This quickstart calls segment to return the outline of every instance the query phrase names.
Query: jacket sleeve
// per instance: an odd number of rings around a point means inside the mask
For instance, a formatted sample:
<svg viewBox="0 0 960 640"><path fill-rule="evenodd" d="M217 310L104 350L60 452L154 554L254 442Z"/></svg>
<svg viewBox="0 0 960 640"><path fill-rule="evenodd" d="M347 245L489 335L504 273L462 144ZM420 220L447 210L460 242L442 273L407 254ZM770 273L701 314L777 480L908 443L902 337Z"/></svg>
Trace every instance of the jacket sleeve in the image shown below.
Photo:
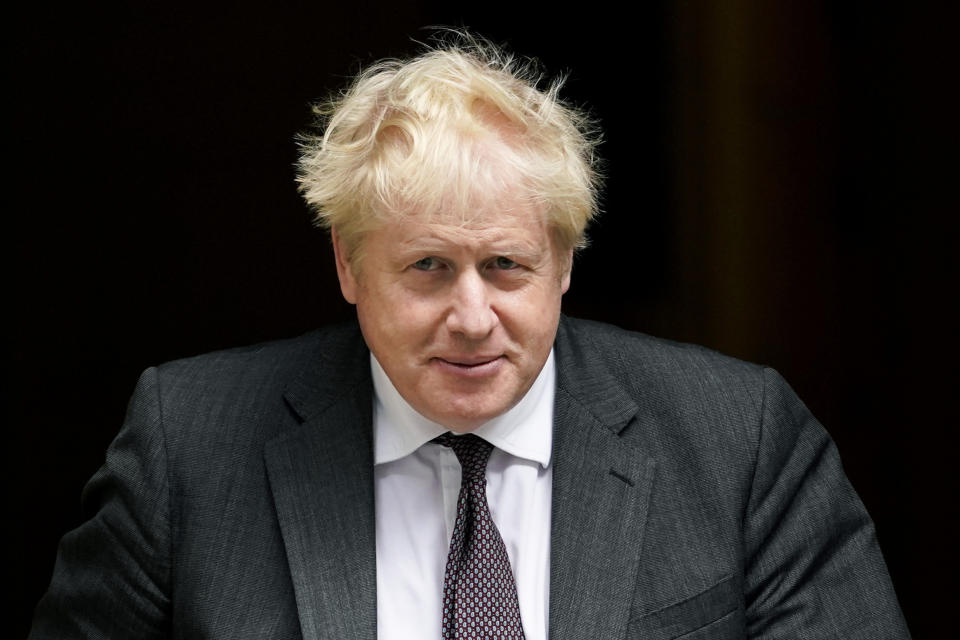
<svg viewBox="0 0 960 640"><path fill-rule="evenodd" d="M84 488L82 501L87 522L64 536L61 541L50 587L37 606L30 638L158 638L168 636L170 605L170 508L166 450L156 370L150 368L142 375L129 405L124 426L107 451L105 463Z"/></svg>
<svg viewBox="0 0 960 640"><path fill-rule="evenodd" d="M762 418L752 486L744 518L746 615L749 638L861 639L877 640L910 638L877 542L871 519L844 474L837 451L829 436L780 376L771 370L765 370Z"/></svg>

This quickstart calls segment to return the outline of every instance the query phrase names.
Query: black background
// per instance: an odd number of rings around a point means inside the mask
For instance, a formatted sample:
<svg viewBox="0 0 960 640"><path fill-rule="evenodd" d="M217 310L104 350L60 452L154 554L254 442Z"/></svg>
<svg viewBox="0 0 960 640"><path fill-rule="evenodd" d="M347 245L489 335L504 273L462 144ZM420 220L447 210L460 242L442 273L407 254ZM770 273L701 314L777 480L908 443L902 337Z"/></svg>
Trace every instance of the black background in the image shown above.
<svg viewBox="0 0 960 640"><path fill-rule="evenodd" d="M256 3L186 6L140 0L131 3L43 3L14 10L6 27L11 50L8 189L9 370L4 391L10 437L6 461L14 614L8 621L15 635L25 635L33 607L50 579L58 538L80 522L79 493L117 430L137 374L148 365L209 350L295 334L353 314L339 296L327 238L314 228L293 184L294 134L310 124L309 103L338 87L365 62L414 50L426 24L464 25L569 76L565 96L590 108L604 126L608 180L602 217L592 231L593 246L577 259L565 312L707 346L779 368L837 440L848 474L873 515L895 585L915 638L944 637L955 597L956 319L952 309L956 293L956 169L954 21L936 10L859 1L807 3L644 3L629 15L589 5L571 13L551 4L448 9L442 2Z"/></svg>

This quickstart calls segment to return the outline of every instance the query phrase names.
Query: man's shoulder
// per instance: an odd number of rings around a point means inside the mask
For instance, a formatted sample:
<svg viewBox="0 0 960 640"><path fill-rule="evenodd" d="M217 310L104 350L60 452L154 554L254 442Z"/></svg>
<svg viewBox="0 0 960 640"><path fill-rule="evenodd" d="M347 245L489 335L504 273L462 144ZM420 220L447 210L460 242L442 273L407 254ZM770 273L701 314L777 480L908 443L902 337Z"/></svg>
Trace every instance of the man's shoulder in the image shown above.
<svg viewBox="0 0 960 640"><path fill-rule="evenodd" d="M557 341L571 348L583 365L602 367L621 379L652 377L661 380L694 380L720 377L756 381L766 367L729 356L703 346L653 336L602 322L564 317Z"/></svg>
<svg viewBox="0 0 960 640"><path fill-rule="evenodd" d="M322 365L326 362L334 363L346 356L348 351L352 357L357 355L357 343L362 341L357 323L344 323L316 329L298 336L213 351L160 364L156 368L160 376L166 378L188 379L193 383L240 378L254 378L277 376L299 372L307 367Z"/></svg>
<svg viewBox="0 0 960 640"><path fill-rule="evenodd" d="M226 439L235 438L238 433L254 434L265 440L288 424L295 424L328 405L368 374L369 369L367 352L356 322L321 328L296 337L225 349L171 361L148 369L143 374L131 401L131 410L152 405L162 420L167 437L173 440L184 439L194 446L196 438L217 440L218 434L232 434Z"/></svg>
<svg viewBox="0 0 960 640"><path fill-rule="evenodd" d="M215 351L172 361L150 368L145 375L156 381L156 390L161 402L185 414L192 411L205 415L212 406L264 403L277 403L282 396L295 403L300 390L307 389L312 400L326 387L343 386L362 374L367 363L367 351L356 323L346 323L316 329L300 336Z"/></svg>
<svg viewBox="0 0 960 640"><path fill-rule="evenodd" d="M601 323L564 318L557 340L558 386L593 413L617 405L623 414L639 415L645 423L644 436L663 441L679 439L685 442L701 443L707 448L736 449L731 453L739 459L756 442L769 381L779 384L781 379L771 369L734 358L701 346L671 341Z"/></svg>

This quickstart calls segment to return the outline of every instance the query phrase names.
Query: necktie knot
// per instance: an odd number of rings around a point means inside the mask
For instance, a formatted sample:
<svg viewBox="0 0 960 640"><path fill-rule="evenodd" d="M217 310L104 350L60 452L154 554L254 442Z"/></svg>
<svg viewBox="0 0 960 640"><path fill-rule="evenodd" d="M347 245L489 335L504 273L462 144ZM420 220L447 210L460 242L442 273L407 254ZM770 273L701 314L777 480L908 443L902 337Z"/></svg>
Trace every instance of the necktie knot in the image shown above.
<svg viewBox="0 0 960 640"><path fill-rule="evenodd" d="M448 432L435 438L435 442L452 449L461 465L463 476L471 479L484 478L486 466L494 446L474 434L467 434L456 436Z"/></svg>

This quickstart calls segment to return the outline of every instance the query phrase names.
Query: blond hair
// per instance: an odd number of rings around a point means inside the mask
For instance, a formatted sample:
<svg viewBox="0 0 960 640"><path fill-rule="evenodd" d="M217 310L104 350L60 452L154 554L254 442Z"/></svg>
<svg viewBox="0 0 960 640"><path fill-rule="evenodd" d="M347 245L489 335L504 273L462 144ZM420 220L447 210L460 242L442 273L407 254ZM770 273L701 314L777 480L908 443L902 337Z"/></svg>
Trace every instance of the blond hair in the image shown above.
<svg viewBox="0 0 960 640"><path fill-rule="evenodd" d="M489 42L461 32L447 32L421 54L408 60L381 60L360 73L345 92L314 107L322 134L300 136L301 154L298 166L298 186L321 226L334 229L352 256L365 233L376 228L391 216L409 214L458 216L467 222L483 204L516 202L518 194L543 212L561 251L585 246L585 228L597 212L597 194L600 178L595 150L599 137L588 116L558 99L561 78L539 90L541 78L534 60L519 61Z"/></svg>

